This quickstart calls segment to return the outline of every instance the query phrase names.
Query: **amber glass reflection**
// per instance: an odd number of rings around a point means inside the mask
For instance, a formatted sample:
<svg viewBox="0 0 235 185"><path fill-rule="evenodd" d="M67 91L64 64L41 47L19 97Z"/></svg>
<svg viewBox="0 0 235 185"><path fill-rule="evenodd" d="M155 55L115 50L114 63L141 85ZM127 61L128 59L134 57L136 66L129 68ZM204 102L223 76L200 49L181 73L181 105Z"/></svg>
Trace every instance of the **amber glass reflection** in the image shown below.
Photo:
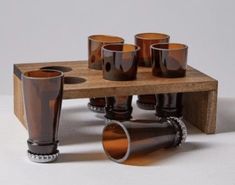
<svg viewBox="0 0 235 185"><path fill-rule="evenodd" d="M140 33L136 35L135 36L135 44L139 46L141 48L140 49L137 54L138 61L138 65L141 66L147 67L151 67L151 51L150 47L152 44L161 43L168 43L170 38L170 36L166 34L158 33ZM137 100L137 104L139 108L146 110L154 110L155 108L156 102L155 95L139 95Z"/></svg>
<svg viewBox="0 0 235 185"><path fill-rule="evenodd" d="M92 35L88 37L88 67L91 69L102 70L102 61L103 61L101 49L103 45L107 44L116 43L124 43L124 39L120 37L108 35ZM104 112L105 100L105 98L91 98L89 103L88 104L89 109L95 112L101 113Z"/></svg>
<svg viewBox="0 0 235 185"><path fill-rule="evenodd" d="M108 119L113 120L117 120L122 121L129 120L133 117L131 116L132 112L132 96L117 96L115 97L106 97L106 102L105 113L106 111L105 117Z"/></svg>
<svg viewBox="0 0 235 185"><path fill-rule="evenodd" d="M103 46L103 78L108 80L117 81L123 81L134 80L136 79L137 71L137 52L139 49L139 47L135 45L129 44L111 44Z"/></svg>
<svg viewBox="0 0 235 185"><path fill-rule="evenodd" d="M63 73L59 71L47 70L38 70L36 71L31 71L27 72L22 75L23 93L25 108L26 117L29 137L28 142L29 151L31 154L48 155L58 153L57 149L58 139L58 130L60 115L63 92Z"/></svg>
<svg viewBox="0 0 235 185"><path fill-rule="evenodd" d="M172 78L179 77L183 77L186 75L187 57L188 48L187 46L183 44L173 43L164 43L160 44L154 44L151 46L152 56L152 74L155 76L166 77L170 78L171 76Z"/></svg>
<svg viewBox="0 0 235 185"><path fill-rule="evenodd" d="M121 163L127 160L137 156L145 156L147 153L152 152L161 148L167 148L177 146L184 142L186 138L187 132L186 128L183 122L176 118L170 118L166 119L163 119L159 121L153 120L135 120L123 122L114 121L104 127L102 141L104 150L107 156L113 161Z"/></svg>
<svg viewBox="0 0 235 185"><path fill-rule="evenodd" d="M157 103L156 110L156 116L160 118L163 117L168 117L172 116L181 118L183 115L183 107L182 102L183 94L181 93L167 93L165 94L156 94Z"/></svg>

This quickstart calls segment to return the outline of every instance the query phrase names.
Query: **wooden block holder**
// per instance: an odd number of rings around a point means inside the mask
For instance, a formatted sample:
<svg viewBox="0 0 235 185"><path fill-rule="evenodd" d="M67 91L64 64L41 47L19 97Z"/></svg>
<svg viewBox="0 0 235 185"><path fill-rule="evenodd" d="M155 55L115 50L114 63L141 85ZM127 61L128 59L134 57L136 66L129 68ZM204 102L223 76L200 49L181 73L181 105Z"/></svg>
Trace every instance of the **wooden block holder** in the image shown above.
<svg viewBox="0 0 235 185"><path fill-rule="evenodd" d="M96 70L88 69L87 61L66 61L64 62L34 63L18 64L14 64L14 113L24 126L26 127L26 123L24 113L22 93L22 89L21 74L27 71L40 69L41 68L51 66L55 66L65 70L66 83L64 86L64 99L88 98L93 97L118 96L123 95L159 94L160 93L175 93L180 92L184 93L183 103L184 109L183 116L185 120L194 125L202 131L208 134L215 133L216 127L217 92L218 82L214 79L189 66L187 68L186 78L161 78L152 76L151 72L151 68L139 67L138 70L137 80L133 81L110 81L102 79L102 71Z"/></svg>

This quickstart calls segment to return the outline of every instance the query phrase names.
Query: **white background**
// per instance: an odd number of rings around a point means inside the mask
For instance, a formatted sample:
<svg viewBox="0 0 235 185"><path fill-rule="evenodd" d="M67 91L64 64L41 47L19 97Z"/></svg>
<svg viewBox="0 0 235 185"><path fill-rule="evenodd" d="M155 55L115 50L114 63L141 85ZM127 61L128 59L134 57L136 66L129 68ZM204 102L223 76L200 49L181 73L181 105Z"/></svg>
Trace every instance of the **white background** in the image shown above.
<svg viewBox="0 0 235 185"><path fill-rule="evenodd" d="M89 0L83 1L71 0L0 0L0 141L0 185L7 185L38 185L56 184L61 185L91 185L98 184L103 185L107 184L120 185L180 184L235 185L235 180L235 95L234 81L235 77L235 46L235 1L231 0L121 0ZM61 144L59 148L61 154L57 163L47 164L36 164L28 161L26 154L27 147L26 142L28 137L27 133L13 114L12 85L13 63L87 59L87 37L92 34L111 34L121 36L128 42L132 44L134 35L140 32L159 32L168 33L171 37L171 41L189 44L189 54L188 63L219 80L219 92L217 122L217 133L213 135L206 135L188 124L190 134L184 146L174 149L159 151L147 156L138 164L122 165L109 161L103 152L101 144L101 131L104 125L101 115L94 114L87 110L87 100L68 100L63 102L59 137ZM148 118L154 119L154 112L141 111L133 103L134 109L133 117L138 118Z"/></svg>
<svg viewBox="0 0 235 185"><path fill-rule="evenodd" d="M112 34L122 36L128 43L133 43L134 34L141 32L161 32L169 34L172 42L181 42L189 45L189 56L188 63L219 80L219 96L235 97L235 88L230 88L234 86L235 70L234 64L235 60L235 49L234 45L235 41L235 1L231 0L160 0L88 0L84 1L72 0L0 0L0 63L1 81L0 94L12 94L12 66L14 63L51 61L87 59L87 37L91 34Z"/></svg>

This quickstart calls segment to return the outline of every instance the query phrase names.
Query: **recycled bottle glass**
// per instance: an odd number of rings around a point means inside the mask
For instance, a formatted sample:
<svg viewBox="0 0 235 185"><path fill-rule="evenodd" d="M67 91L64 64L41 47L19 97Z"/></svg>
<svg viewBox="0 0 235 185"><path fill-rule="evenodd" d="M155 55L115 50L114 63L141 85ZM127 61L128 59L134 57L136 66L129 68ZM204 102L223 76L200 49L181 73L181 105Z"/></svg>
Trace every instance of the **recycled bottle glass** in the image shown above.
<svg viewBox="0 0 235 185"><path fill-rule="evenodd" d="M187 59L188 48L189 47L184 44L176 43L162 43L158 44L155 44L151 45L152 59L152 74L155 76L169 78L176 78L185 77L186 73ZM174 116L179 117L181 118L183 114L183 107L182 103L183 95L182 93L169 93L165 94L156 94L157 103L156 108L156 113L157 117L161 118L162 117Z"/></svg>
<svg viewBox="0 0 235 185"><path fill-rule="evenodd" d="M102 46L106 44L117 43L124 43L124 39L123 39L120 37L108 35L92 35L88 37L88 66L90 69L101 70L102 70L102 63L103 59L101 50ZM88 104L88 108L93 111L99 113L104 113L105 102L105 98L103 97L99 98L95 97L91 98Z"/></svg>
<svg viewBox="0 0 235 185"><path fill-rule="evenodd" d="M102 139L103 148L108 158L115 162L122 163L128 160L137 156L142 157L148 153L155 151L162 148L166 148L175 147L181 145L185 140L187 135L187 131L186 127L184 123L181 119L173 117L167 117L169 118L158 120L160 121L152 120L134 120L122 122L114 121L109 122L103 130Z"/></svg>
<svg viewBox="0 0 235 185"><path fill-rule="evenodd" d="M51 162L57 159L59 152L57 149L58 141L58 131L62 100L63 92L63 80L64 76L62 72L58 71L50 70L37 70L33 71L26 72L22 75L23 93L27 126L29 137L27 141L28 145L28 156L31 161L40 163Z"/></svg>
<svg viewBox="0 0 235 185"><path fill-rule="evenodd" d="M139 46L140 48L137 55L138 61L138 65L141 66L146 67L150 67L150 69L152 65L151 58L151 51L150 47L152 44L161 43L168 43L170 38L170 36L166 34L160 33L140 33L135 35L135 44ZM142 109L147 110L154 110L155 108L156 102L155 95L153 94L149 94L147 95L138 95L137 98L137 106Z"/></svg>
<svg viewBox="0 0 235 185"><path fill-rule="evenodd" d="M137 71L137 52L140 48L138 46L130 44L111 44L103 46L102 50L104 59L103 60L103 78L107 80L116 81L130 81L136 79ZM106 97L105 116L108 119L112 119L122 121L129 120L131 119L132 107L131 105L132 101L132 96L117 96L113 97Z"/></svg>

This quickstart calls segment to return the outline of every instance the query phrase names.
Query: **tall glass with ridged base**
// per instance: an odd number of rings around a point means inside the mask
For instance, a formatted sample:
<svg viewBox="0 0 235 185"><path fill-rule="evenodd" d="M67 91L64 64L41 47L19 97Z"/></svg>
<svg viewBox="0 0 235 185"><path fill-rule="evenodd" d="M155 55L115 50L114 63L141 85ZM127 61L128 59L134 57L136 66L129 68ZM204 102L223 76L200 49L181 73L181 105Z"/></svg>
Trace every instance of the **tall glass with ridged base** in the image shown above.
<svg viewBox="0 0 235 185"><path fill-rule="evenodd" d="M25 112L29 137L27 142L28 144L28 156L31 161L40 163L51 162L57 159L59 152L57 149L58 141L58 131L60 116L62 100L63 92L63 81L64 77L63 73L59 71L47 70L38 70L34 71L25 72L22 76L23 96L24 98Z"/></svg>
<svg viewBox="0 0 235 185"><path fill-rule="evenodd" d="M98 70L102 70L102 65L103 59L101 50L102 46L106 44L117 43L124 43L124 39L120 37L109 35L92 35L88 37L88 68L91 69ZM103 97L92 97L94 98L90 98L90 100L88 104L88 108L93 111L99 113L104 113L105 102L105 98Z"/></svg>
<svg viewBox="0 0 235 185"><path fill-rule="evenodd" d="M137 70L138 65L137 64L137 52L140 48L138 46L130 44L109 44L102 47L103 55L103 78L107 80L114 81L129 81L136 80ZM107 119L123 121L131 119L132 109L131 102L132 104L132 96L114 96L110 97L106 97L105 116Z"/></svg>
<svg viewBox="0 0 235 185"><path fill-rule="evenodd" d="M140 33L135 35L135 44L139 46L140 48L137 55L138 63L139 66L148 67L146 68L151 68L152 64L151 57L151 51L150 47L152 44L161 43L168 43L170 38L170 36L166 34L160 33ZM146 95L138 95L137 104L138 107L145 110L154 110L155 108L156 102L155 95L153 94L150 94Z"/></svg>
<svg viewBox="0 0 235 185"><path fill-rule="evenodd" d="M158 44L155 44L151 45L152 59L152 73L154 76L166 78L181 78L185 77L186 73L187 61L188 46L184 44L176 43L162 43ZM157 103L156 106L156 116L160 118L172 116L181 117L183 116L183 102L182 104L183 94L181 93L167 93L165 94L156 94Z"/></svg>
<svg viewBox="0 0 235 185"><path fill-rule="evenodd" d="M105 152L109 159L116 162L121 163L125 162L136 157L143 157L147 154L162 148L168 148L177 146L181 144L185 141L187 134L187 130L185 125L183 121L179 119L174 117L163 119L158 121L154 120L135 120L127 121L123 122L113 121L106 125L103 131L102 138L103 148Z"/></svg>

